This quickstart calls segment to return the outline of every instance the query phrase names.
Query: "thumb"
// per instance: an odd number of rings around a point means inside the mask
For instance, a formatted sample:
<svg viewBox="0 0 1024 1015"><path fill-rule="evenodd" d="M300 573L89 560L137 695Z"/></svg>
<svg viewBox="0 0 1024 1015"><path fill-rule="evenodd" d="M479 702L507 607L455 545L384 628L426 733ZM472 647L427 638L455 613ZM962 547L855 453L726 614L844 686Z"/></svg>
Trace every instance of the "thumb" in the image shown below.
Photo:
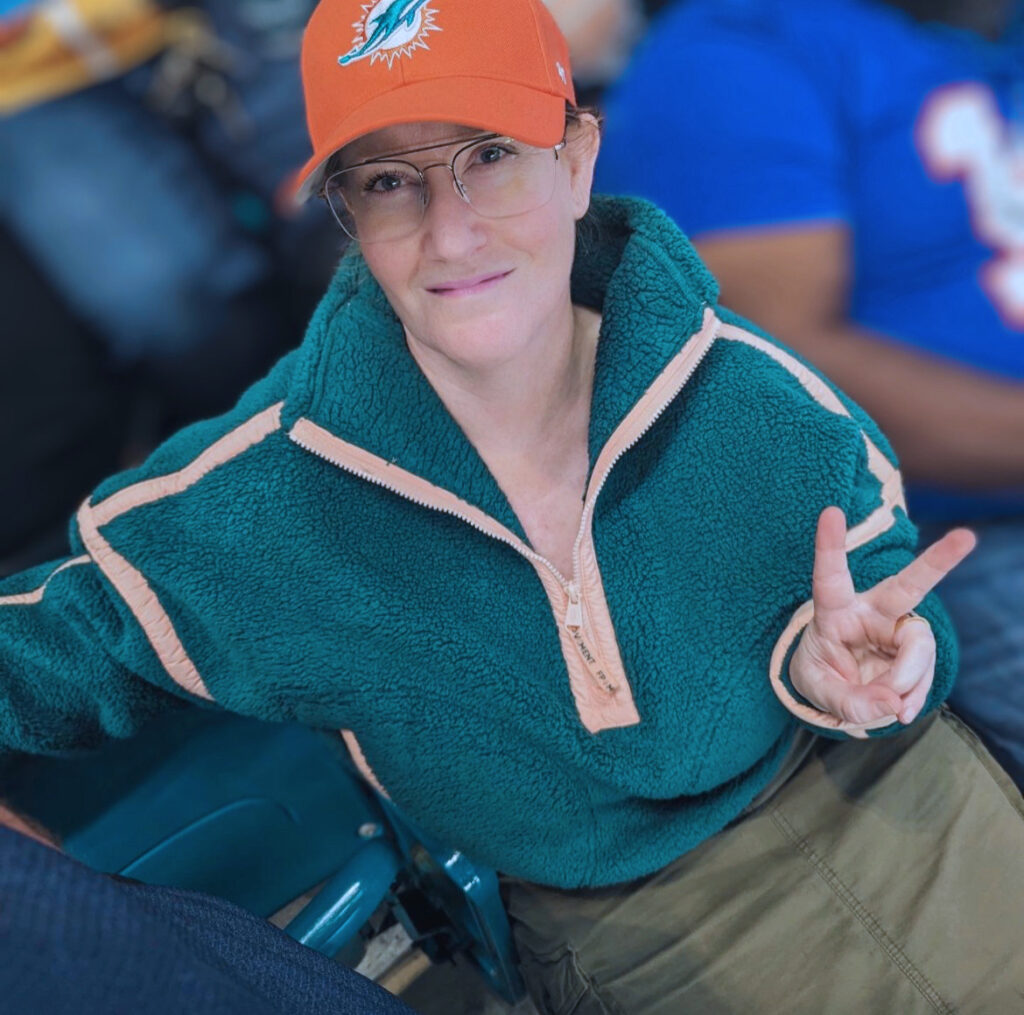
<svg viewBox="0 0 1024 1015"><path fill-rule="evenodd" d="M871 722L886 716L893 716L894 722L902 708L902 701L899 695L891 688L879 683L853 684L836 675L825 673L819 673L798 683L794 674L793 681L795 688L818 708L844 721L859 724Z"/></svg>

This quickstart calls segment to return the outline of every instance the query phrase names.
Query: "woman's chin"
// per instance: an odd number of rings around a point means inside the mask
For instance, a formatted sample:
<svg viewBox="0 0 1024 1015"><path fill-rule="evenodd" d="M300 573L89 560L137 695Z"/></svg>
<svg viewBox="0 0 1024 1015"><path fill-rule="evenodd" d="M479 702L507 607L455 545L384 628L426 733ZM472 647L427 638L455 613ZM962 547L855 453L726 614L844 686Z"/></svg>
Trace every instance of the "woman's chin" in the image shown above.
<svg viewBox="0 0 1024 1015"><path fill-rule="evenodd" d="M513 361L525 351L527 344L525 331L510 325L509 313L499 314L478 314L460 321L447 320L434 322L420 334L426 336L420 340L414 333L410 336L410 342L440 355L466 369L481 370L492 369Z"/></svg>

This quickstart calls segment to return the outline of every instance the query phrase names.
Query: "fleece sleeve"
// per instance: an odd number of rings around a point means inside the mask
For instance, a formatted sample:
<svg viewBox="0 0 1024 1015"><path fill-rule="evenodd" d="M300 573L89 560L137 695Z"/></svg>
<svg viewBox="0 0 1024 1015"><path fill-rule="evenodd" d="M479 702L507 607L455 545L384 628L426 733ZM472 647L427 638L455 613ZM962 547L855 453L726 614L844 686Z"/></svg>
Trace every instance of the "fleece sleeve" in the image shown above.
<svg viewBox="0 0 1024 1015"><path fill-rule="evenodd" d="M126 624L134 622L119 610L99 570L87 555L35 568L0 583L0 749L35 753L96 746L106 738L132 736L146 720L179 700L179 696L136 675L136 669L119 657L126 644L138 642L134 636L127 636Z"/></svg>
<svg viewBox="0 0 1024 1015"><path fill-rule="evenodd" d="M0 749L35 753L93 746L109 737L131 737L151 716L183 700L201 702L209 699L174 681L166 668L178 661L173 647L169 649L160 640L170 623L145 578L125 561L117 561L117 550L96 535L97 511L140 483L159 484L230 440L242 425L271 418L286 393L297 353L285 357L264 380L250 388L228 414L187 427L164 443L137 469L109 478L98 489L70 527L73 558L33 569L0 582ZM134 533L153 553L180 557L182 548L159 526ZM116 588L110 576L114 570L121 576Z"/></svg>
<svg viewBox="0 0 1024 1015"><path fill-rule="evenodd" d="M855 463L843 506L848 522L847 555L856 590L861 593L901 570L917 556L917 531L907 515L901 478L892 450L874 422L855 404L839 396L859 432L855 438ZM837 738L892 734L902 729L901 724L882 721L860 725L844 722L814 707L795 691L789 677L789 664L800 638L813 615L813 604L808 601L797 609L775 647L770 664L773 687L781 702L802 724L816 733ZM959 659L954 627L934 591L915 610L928 621L936 639L937 654L934 682L921 716L937 708L951 692Z"/></svg>

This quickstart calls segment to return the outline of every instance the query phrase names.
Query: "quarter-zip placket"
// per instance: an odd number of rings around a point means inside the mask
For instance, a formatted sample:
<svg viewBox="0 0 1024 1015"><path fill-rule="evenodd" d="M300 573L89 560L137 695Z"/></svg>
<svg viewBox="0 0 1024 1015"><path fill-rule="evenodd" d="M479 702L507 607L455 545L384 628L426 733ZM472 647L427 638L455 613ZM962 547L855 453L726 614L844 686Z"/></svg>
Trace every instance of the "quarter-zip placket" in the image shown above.
<svg viewBox="0 0 1024 1015"><path fill-rule="evenodd" d="M638 722L631 691L618 650L594 557L593 583L584 583L581 558L586 548L593 556L592 523L596 503L614 466L653 426L689 380L710 349L718 322L711 309L705 311L703 325L647 390L597 455L572 553L573 574L567 579L553 562L537 552L496 519L450 492L335 436L309 419L299 418L288 433L295 444L352 475L383 488L419 506L455 517L488 537L503 542L533 564L548 593L559 626L565 630L592 688L606 701L621 698L613 718L586 718L586 702L576 687L572 688L586 726L593 732ZM594 629L595 613L602 633Z"/></svg>
<svg viewBox="0 0 1024 1015"><path fill-rule="evenodd" d="M357 465L343 456L331 454L321 440L311 439L310 427L327 433L308 420L300 419L289 433L290 439L300 447L346 472L389 491L419 506L455 517L476 530L509 546L536 566L545 568L561 589L569 603L564 618L565 625L572 630L582 626L582 607L578 583L565 577L554 563L531 548L490 515L483 515L492 525L483 524L469 513L426 497L420 497L403 485L388 482L384 477ZM583 530L582 526L577 536L573 554L574 569L578 569L577 556ZM394 468L380 459L389 470ZM453 493L442 491L454 498Z"/></svg>

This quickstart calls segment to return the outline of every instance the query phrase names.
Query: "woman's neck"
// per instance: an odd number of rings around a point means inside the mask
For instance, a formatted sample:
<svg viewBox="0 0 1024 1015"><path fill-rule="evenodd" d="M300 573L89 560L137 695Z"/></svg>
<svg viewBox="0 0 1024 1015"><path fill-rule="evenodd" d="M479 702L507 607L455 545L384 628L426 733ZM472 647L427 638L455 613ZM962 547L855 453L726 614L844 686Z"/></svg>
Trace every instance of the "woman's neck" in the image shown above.
<svg viewBox="0 0 1024 1015"><path fill-rule="evenodd" d="M557 471L568 450L586 444L599 318L595 312L575 307L567 300L545 330L528 343L514 359L483 369L455 362L406 334L411 355L460 427L493 470Z"/></svg>

